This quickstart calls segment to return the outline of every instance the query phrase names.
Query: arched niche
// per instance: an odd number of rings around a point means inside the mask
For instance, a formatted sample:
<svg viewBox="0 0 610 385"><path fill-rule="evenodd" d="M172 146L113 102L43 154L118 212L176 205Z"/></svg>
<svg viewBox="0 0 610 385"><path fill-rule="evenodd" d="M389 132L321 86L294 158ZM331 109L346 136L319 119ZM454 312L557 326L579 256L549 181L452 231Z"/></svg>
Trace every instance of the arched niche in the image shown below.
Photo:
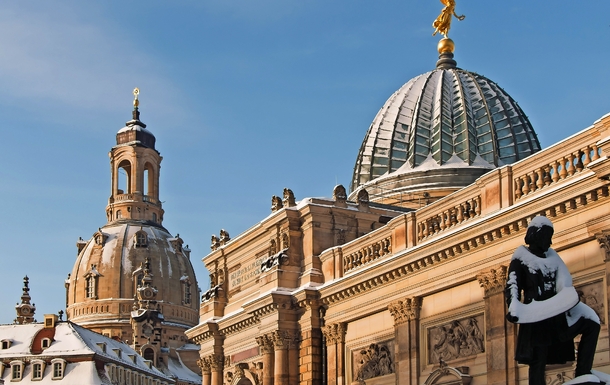
<svg viewBox="0 0 610 385"><path fill-rule="evenodd" d="M471 383L472 378L469 374L469 367L461 367L455 368L447 366L447 364L441 361L441 366L430 374L424 383L424 385L467 385Z"/></svg>

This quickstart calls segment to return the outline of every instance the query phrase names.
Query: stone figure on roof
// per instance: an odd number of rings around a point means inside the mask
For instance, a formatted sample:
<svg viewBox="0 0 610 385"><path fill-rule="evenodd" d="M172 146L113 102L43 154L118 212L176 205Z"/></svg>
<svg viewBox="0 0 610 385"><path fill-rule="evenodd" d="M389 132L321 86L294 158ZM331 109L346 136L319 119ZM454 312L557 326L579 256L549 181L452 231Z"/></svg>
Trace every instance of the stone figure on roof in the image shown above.
<svg viewBox="0 0 610 385"><path fill-rule="evenodd" d="M442 34L446 39L451 26L452 16L455 16L459 21L464 20L465 15L457 15L455 12L455 0L440 0L445 7L440 14L433 23L433 26L435 29L433 36L438 33Z"/></svg>

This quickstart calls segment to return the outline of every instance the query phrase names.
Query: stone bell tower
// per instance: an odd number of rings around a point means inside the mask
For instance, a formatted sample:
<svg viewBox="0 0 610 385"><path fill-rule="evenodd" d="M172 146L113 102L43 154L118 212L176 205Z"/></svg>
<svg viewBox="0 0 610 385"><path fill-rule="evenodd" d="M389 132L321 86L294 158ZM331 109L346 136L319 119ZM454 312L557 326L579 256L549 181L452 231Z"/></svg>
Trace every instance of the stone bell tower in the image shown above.
<svg viewBox="0 0 610 385"><path fill-rule="evenodd" d="M17 318L14 320L15 324L26 324L35 322L34 316L36 308L34 304L31 304L31 297L29 293L29 279L26 275L23 280L24 284L23 288L23 292L21 298L21 303L16 305Z"/></svg>
<svg viewBox="0 0 610 385"><path fill-rule="evenodd" d="M109 154L111 166L111 193L106 211L108 223L124 220L137 220L162 225L164 211L159 200L159 177L162 158L155 148L155 137L140 120L139 103L138 96L139 90L137 87L134 91L134 102L133 119L126 123L126 127L117 132L116 139L117 144L111 150Z"/></svg>

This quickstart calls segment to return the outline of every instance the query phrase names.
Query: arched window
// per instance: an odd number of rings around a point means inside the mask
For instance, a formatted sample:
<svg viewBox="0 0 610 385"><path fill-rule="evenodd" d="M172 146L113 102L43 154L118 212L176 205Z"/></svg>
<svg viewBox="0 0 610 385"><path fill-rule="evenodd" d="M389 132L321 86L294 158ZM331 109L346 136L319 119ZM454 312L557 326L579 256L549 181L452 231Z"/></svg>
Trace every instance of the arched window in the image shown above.
<svg viewBox="0 0 610 385"><path fill-rule="evenodd" d="M145 360L148 360L153 362L153 363L155 362L154 359L155 356L154 351L152 348L146 348L143 353L143 356Z"/></svg>
<svg viewBox="0 0 610 385"><path fill-rule="evenodd" d="M146 232L145 232L141 230L134 235L134 243L135 247L147 247L148 245L148 238Z"/></svg>
<svg viewBox="0 0 610 385"><path fill-rule="evenodd" d="M117 210L116 213L116 219L121 219L122 217L121 210Z"/></svg>
<svg viewBox="0 0 610 385"><path fill-rule="evenodd" d="M117 194L131 194L131 164L128 160L124 160L120 162L117 168L118 178L117 178L118 185L117 187L118 189Z"/></svg>

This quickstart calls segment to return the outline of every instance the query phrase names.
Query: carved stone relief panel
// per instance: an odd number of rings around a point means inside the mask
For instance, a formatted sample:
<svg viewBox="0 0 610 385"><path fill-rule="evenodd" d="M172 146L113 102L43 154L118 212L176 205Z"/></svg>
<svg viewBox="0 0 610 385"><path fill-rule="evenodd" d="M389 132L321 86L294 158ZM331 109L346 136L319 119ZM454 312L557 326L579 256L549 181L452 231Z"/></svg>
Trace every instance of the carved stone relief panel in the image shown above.
<svg viewBox="0 0 610 385"><path fill-rule="evenodd" d="M479 354L485 351L484 330L484 319L483 314L473 316L451 321L428 328L427 330L428 364L438 364L440 360L447 361Z"/></svg>
<svg viewBox="0 0 610 385"><path fill-rule="evenodd" d="M380 343L374 343L359 349L352 350L352 367L353 373L352 377L355 382L362 382L365 380L394 373L394 341L387 341Z"/></svg>
<svg viewBox="0 0 610 385"><path fill-rule="evenodd" d="M602 324L605 323L604 298L603 282L601 280L599 281L593 282L582 285L576 287L577 292L580 298L580 301L584 303L593 309L600 319Z"/></svg>

